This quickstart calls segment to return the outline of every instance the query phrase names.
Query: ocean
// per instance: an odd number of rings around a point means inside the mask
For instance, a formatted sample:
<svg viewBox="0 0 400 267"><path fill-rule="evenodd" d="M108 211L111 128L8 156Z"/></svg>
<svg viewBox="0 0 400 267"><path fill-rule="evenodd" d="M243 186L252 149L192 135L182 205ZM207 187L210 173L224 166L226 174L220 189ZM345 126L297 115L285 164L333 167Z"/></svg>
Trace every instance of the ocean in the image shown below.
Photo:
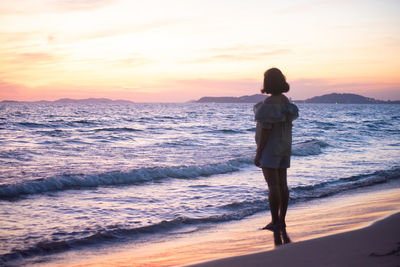
<svg viewBox="0 0 400 267"><path fill-rule="evenodd" d="M2 102L0 109L0 265L22 264L29 262L45 262L48 257L64 252L131 242L150 243L161 238L171 238L183 228L190 226L190 231L195 232L214 225L244 218L262 212L268 217L267 187L260 169L253 165L255 125L252 104L189 103L175 104L138 103L112 104L8 103ZM293 124L293 139L291 167L288 171L291 204L325 197L380 183L389 183L400 178L400 105L380 104L298 104L300 116Z"/></svg>

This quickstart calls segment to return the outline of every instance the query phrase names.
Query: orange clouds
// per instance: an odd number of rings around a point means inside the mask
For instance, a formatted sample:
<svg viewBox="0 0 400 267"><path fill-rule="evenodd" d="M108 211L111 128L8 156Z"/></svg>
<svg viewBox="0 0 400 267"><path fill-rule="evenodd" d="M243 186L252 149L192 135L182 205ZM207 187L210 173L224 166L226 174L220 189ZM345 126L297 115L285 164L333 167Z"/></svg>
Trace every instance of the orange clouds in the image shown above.
<svg viewBox="0 0 400 267"><path fill-rule="evenodd" d="M16 54L14 58L16 62L15 63L31 63L50 62L55 61L57 58L58 57L53 54L47 53L23 53L19 54Z"/></svg>
<svg viewBox="0 0 400 267"><path fill-rule="evenodd" d="M347 90L353 92L395 97L399 82L400 52L397 26L400 22L394 2L378 1L369 7L358 1L314 1L303 3L296 1L258 1L256 5L238 1L231 2L228 9L224 2L207 0L201 1L156 0L146 1L110 0L59 0L55 1L19 0L20 1L0 1L0 78L3 82L0 99L51 99L65 97L92 97L125 98L136 101L185 101L205 96L236 96L257 93L261 85L263 72L268 68L274 66L281 68L293 86L292 97L298 99L336 90Z"/></svg>

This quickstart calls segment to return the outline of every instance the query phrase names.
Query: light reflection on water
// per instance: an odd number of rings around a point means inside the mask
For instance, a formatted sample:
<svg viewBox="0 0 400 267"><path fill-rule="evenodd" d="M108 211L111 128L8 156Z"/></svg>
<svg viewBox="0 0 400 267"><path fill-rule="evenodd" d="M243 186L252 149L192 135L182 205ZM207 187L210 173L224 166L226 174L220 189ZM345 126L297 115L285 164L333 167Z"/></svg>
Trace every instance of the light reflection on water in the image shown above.
<svg viewBox="0 0 400 267"><path fill-rule="evenodd" d="M2 224L0 254L8 253L13 249L37 253L43 243L53 245L68 241L71 247L93 240L134 238L137 231L148 232L176 231L180 225L201 224L239 219L267 208L266 186L259 169L251 165L255 149L252 104L182 104L84 105L28 104L3 104L0 115L3 119L0 131L1 192L14 192L14 198L0 200L0 220ZM292 191L292 201L305 201L310 198L332 194L355 187L399 177L399 158L400 130L399 105L312 105L300 104L300 117L294 124L292 168L288 170L289 186Z"/></svg>

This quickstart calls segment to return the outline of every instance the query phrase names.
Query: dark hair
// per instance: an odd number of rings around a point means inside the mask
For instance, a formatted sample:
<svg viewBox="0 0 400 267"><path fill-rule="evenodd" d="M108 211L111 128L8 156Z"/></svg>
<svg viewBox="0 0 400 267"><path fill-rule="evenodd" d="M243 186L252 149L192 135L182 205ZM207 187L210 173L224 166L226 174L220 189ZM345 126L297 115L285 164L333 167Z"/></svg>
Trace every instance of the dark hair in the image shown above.
<svg viewBox="0 0 400 267"><path fill-rule="evenodd" d="M278 95L282 93L288 92L290 87L286 80L285 76L282 73L278 68L270 68L264 73L264 77L263 88L261 89L261 93L264 93L274 95Z"/></svg>

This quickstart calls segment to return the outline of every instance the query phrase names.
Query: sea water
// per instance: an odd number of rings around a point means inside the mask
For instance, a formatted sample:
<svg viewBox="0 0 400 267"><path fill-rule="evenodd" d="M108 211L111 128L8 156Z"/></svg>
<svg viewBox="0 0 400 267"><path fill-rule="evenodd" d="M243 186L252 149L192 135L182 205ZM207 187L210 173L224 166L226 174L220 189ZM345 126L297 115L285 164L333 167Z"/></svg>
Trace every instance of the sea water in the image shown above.
<svg viewBox="0 0 400 267"><path fill-rule="evenodd" d="M201 231L202 227L240 219L268 209L267 187L260 169L253 165L255 125L252 104L217 104L213 103L155 104L134 103L120 104L0 103L0 265L37 258L39 262L49 255L90 247L128 242L149 242L161 236L173 237L173 233L189 225L193 231ZM291 168L287 171L291 203L307 201L379 183L386 183L400 178L400 105L298 104L300 116L293 124L293 146Z"/></svg>

